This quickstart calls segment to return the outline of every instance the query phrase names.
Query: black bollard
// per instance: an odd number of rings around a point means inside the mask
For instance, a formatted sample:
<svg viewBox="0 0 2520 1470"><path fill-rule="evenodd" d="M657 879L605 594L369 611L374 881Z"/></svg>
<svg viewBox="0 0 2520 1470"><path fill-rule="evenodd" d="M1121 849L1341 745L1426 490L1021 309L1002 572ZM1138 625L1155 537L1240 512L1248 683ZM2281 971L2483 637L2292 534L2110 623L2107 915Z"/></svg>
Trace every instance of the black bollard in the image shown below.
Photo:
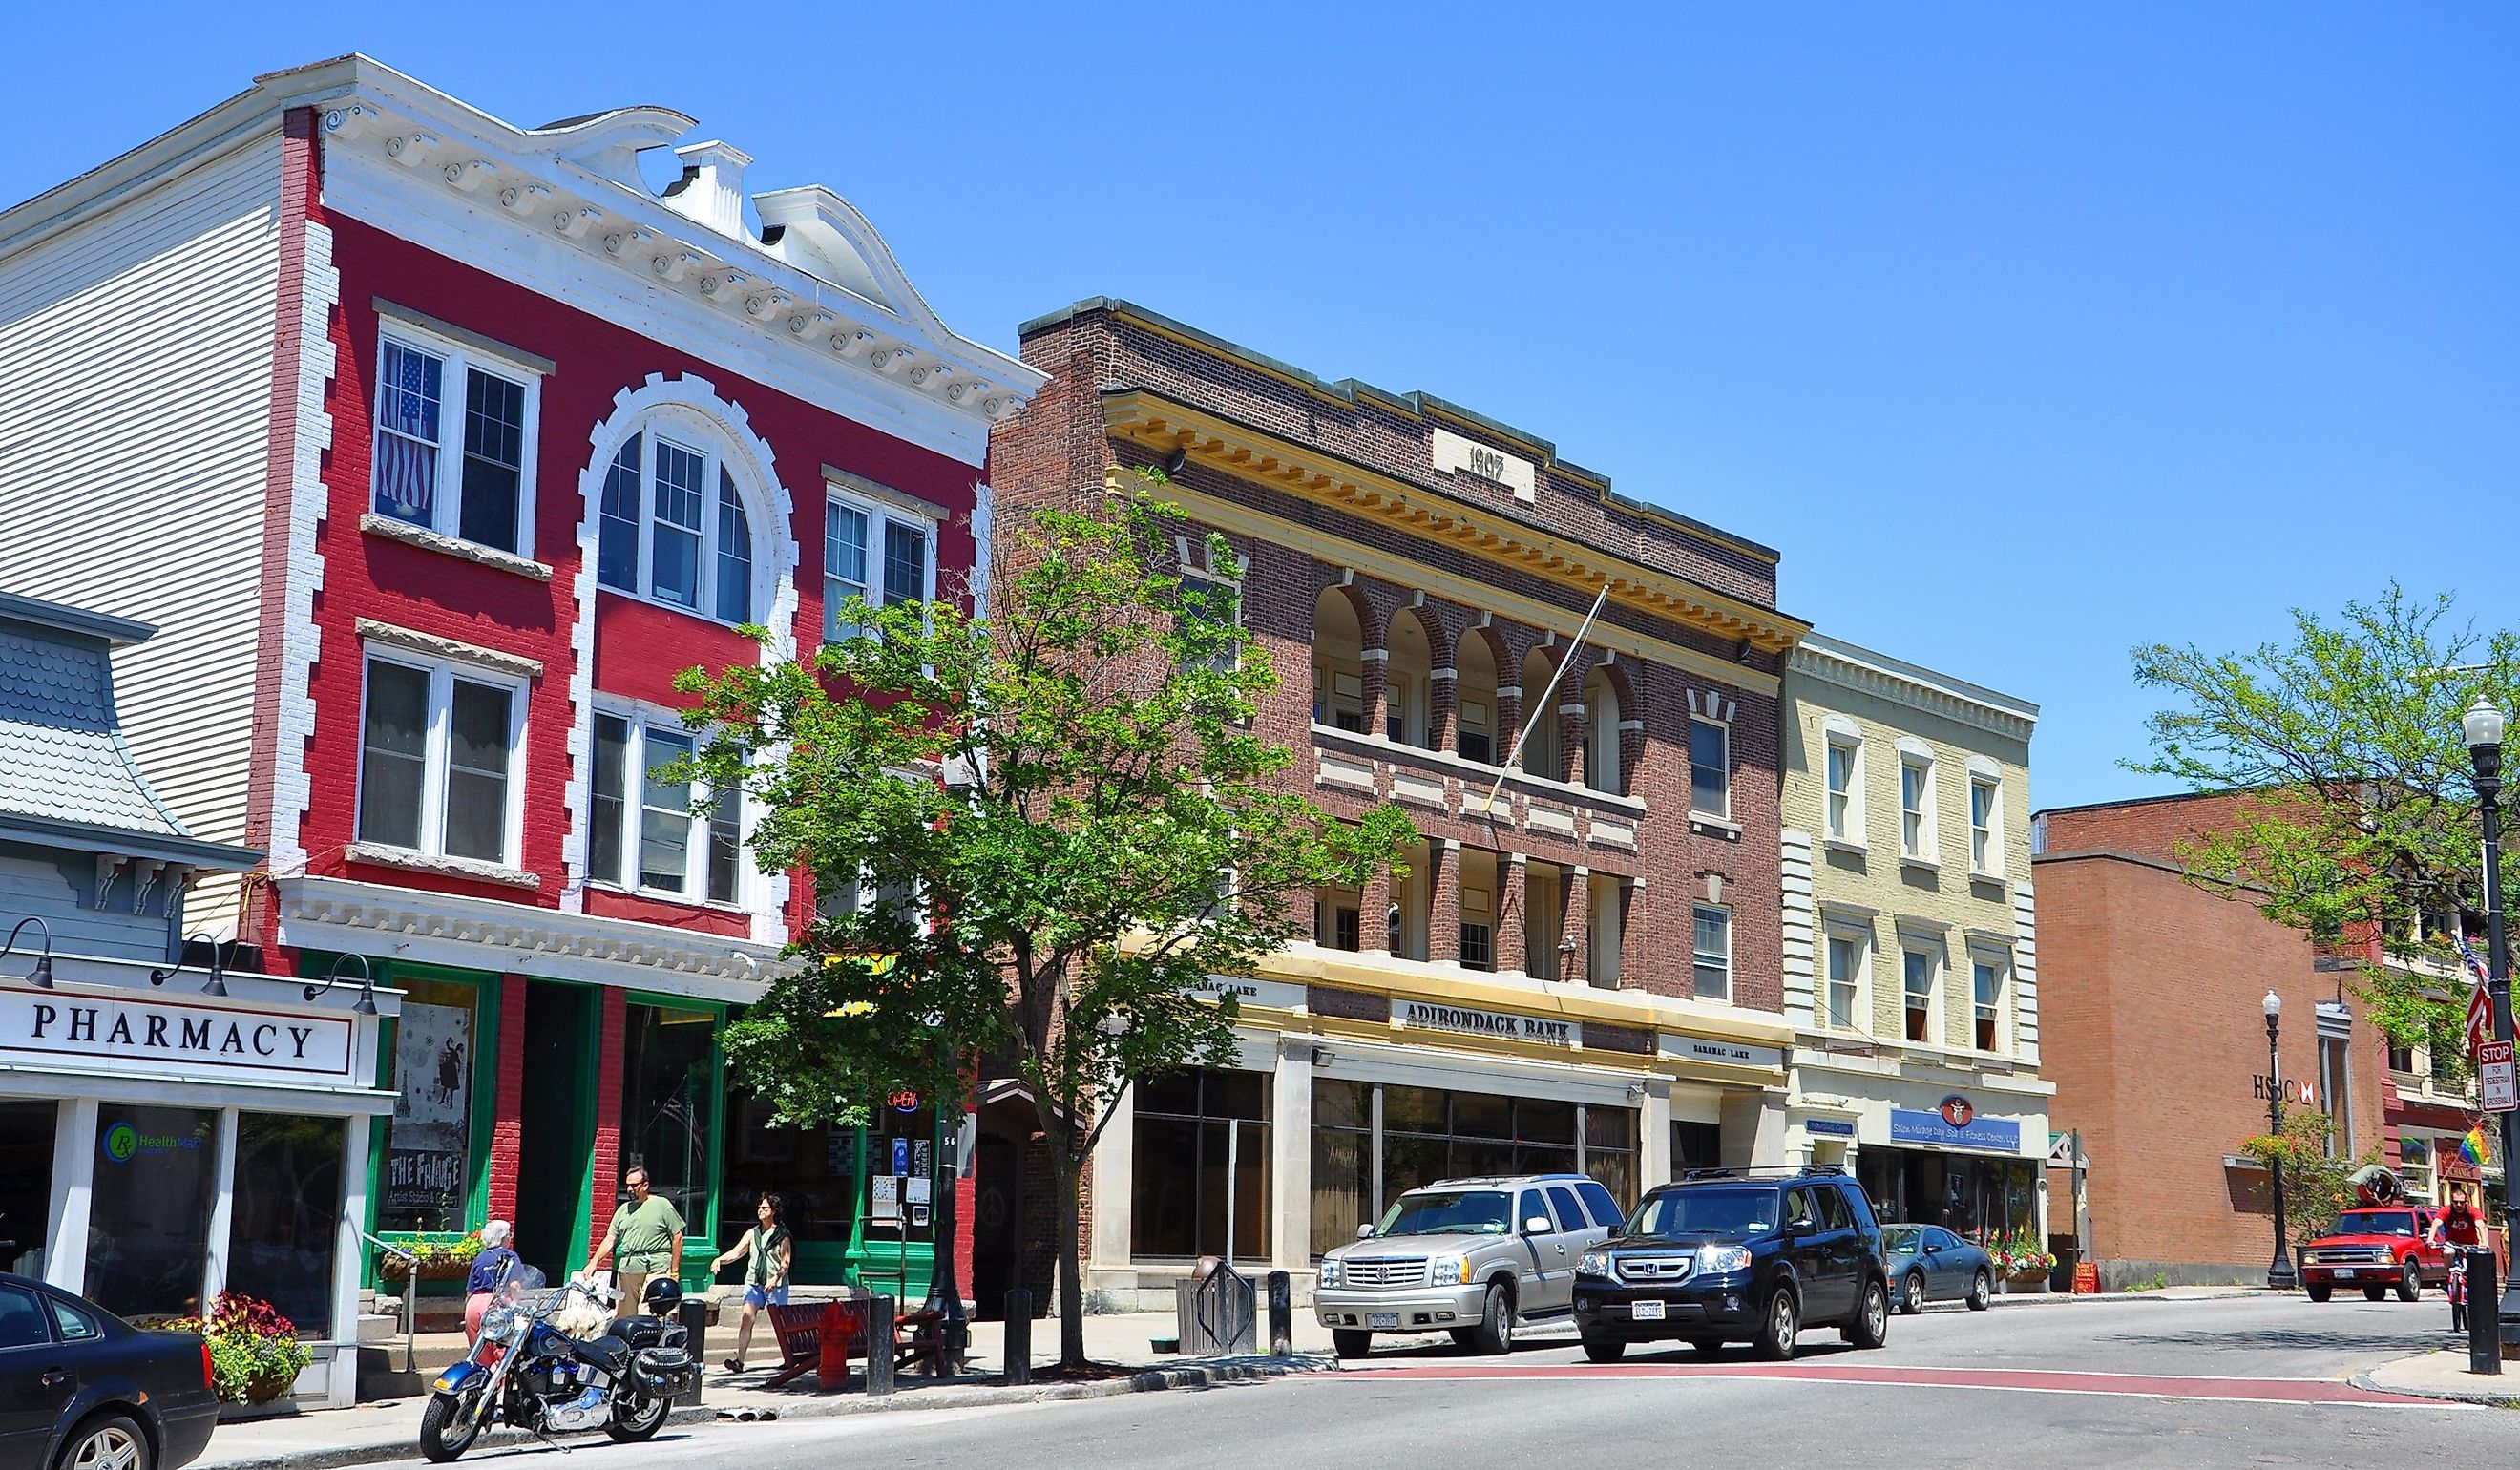
<svg viewBox="0 0 2520 1470"><path fill-rule="evenodd" d="M678 1305L677 1315L686 1335L686 1348L694 1367L691 1385L675 1402L684 1405L698 1405L701 1402L701 1383L707 1359L705 1348L708 1302L699 1296L686 1296Z"/></svg>
<svg viewBox="0 0 2520 1470"><path fill-rule="evenodd" d="M873 1299L869 1308L866 1344L867 1356L866 1392L870 1397L889 1396L894 1390L895 1298L879 1295Z"/></svg>
<svg viewBox="0 0 2520 1470"><path fill-rule="evenodd" d="M2496 1253L2488 1248L2471 1248L2466 1251L2467 1270L2465 1291L2470 1373L2498 1375L2501 1372L2501 1358L2498 1337L2498 1289L2496 1278L2498 1264Z"/></svg>
<svg viewBox="0 0 2520 1470"><path fill-rule="evenodd" d="M1003 1359L1005 1382L1010 1385L1028 1385L1031 1378L1030 1342L1032 1315L1032 1299L1029 1290L1018 1288L1008 1291L1005 1304Z"/></svg>
<svg viewBox="0 0 2520 1470"><path fill-rule="evenodd" d="M1270 1350L1272 1356L1282 1358L1292 1355L1291 1301L1291 1279L1288 1272L1282 1270L1268 1272L1266 1279Z"/></svg>

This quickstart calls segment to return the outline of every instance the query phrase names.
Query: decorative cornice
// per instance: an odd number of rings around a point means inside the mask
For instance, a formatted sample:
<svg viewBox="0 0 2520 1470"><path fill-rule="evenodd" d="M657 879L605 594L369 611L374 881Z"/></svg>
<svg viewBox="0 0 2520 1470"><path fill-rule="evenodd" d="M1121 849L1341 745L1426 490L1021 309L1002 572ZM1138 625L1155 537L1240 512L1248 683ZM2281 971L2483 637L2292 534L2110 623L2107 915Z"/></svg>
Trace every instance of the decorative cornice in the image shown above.
<svg viewBox="0 0 2520 1470"><path fill-rule="evenodd" d="M299 876L276 880L281 942L293 947L351 950L414 961L637 988L748 1002L787 965L776 946L637 921L608 918L503 901L330 878Z"/></svg>
<svg viewBox="0 0 2520 1470"><path fill-rule="evenodd" d="M1596 595L1606 581L1612 599L1641 610L1773 653L1782 653L1810 631L1807 623L1602 550L1548 533L1502 514L1165 398L1141 388L1105 397L1106 431L1167 455L1177 450L1212 469L1372 519L1384 520L1424 539L1458 545L1484 559L1516 567Z"/></svg>
<svg viewBox="0 0 2520 1470"><path fill-rule="evenodd" d="M2035 728L2039 707L1814 634L1793 648L1787 667L1788 673L1914 709L2027 744Z"/></svg>

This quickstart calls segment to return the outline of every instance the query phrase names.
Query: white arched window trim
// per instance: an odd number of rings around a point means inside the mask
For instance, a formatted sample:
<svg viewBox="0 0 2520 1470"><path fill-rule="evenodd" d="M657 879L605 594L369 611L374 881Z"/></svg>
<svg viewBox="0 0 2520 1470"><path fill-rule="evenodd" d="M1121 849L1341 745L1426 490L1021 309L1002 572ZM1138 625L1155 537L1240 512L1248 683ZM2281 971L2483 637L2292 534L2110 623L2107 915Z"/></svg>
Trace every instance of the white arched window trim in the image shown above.
<svg viewBox="0 0 2520 1470"><path fill-rule="evenodd" d="M742 405L720 398L708 379L688 376L668 379L659 373L615 394L612 413L591 433L591 454L579 476L579 560L574 587L576 609L571 642L574 658L569 690L574 718L568 735L570 833L563 852L569 879L560 899L564 912L583 912L588 864L592 763L598 537L604 480L622 445L650 415L676 408L718 429L738 469L738 488L754 495L755 579L768 590L754 620L768 627L772 637L760 655L765 663L791 656L798 601L794 585L798 555L791 535L793 497L779 476L771 447L752 430ZM755 942L778 943L787 938L783 919L790 882L785 873L754 878L745 890Z"/></svg>
<svg viewBox="0 0 2520 1470"><path fill-rule="evenodd" d="M617 435L605 460L594 510L597 580L605 589L732 625L760 622L766 615L773 591L763 534L768 512L750 465L713 416L686 405L665 405L642 415Z"/></svg>

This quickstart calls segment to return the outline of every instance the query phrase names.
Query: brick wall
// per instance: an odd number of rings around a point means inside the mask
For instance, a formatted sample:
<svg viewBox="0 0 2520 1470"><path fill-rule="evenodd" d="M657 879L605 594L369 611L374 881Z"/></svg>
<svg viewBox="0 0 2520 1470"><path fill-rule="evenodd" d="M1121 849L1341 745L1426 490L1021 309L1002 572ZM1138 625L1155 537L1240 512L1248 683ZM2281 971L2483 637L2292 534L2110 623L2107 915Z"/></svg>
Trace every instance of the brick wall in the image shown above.
<svg viewBox="0 0 2520 1470"><path fill-rule="evenodd" d="M600 1056L594 1102L589 1240L599 1242L611 1217L619 1189L620 1128L627 1000L622 990L608 986L603 989Z"/></svg>
<svg viewBox="0 0 2520 1470"><path fill-rule="evenodd" d="M2177 796L2082 807L2053 809L2038 815L2046 829L2046 850L2053 854L2104 848L2177 864L2179 845L2229 825L2237 815L2264 799L2254 793L2222 793Z"/></svg>
<svg viewBox="0 0 2520 1470"><path fill-rule="evenodd" d="M498 1048L487 1210L485 1218L514 1222L518 1190L524 1071L527 980L523 975L511 973L501 976L498 985Z"/></svg>

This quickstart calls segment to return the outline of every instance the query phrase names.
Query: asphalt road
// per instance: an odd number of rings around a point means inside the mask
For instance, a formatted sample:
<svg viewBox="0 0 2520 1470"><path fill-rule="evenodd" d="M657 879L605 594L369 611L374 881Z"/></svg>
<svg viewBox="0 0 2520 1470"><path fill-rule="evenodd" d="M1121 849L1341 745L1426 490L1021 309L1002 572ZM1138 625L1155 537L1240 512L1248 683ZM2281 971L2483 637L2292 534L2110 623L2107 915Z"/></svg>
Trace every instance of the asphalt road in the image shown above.
<svg viewBox="0 0 2520 1470"><path fill-rule="evenodd" d="M679 1469L786 1470L850 1465L1189 1470L1222 1464L1458 1470L1665 1462L1697 1466L1987 1465L2053 1470L2084 1466L2362 1466L2433 1456L2464 1462L2520 1453L2520 1413L2385 1400L2343 1383L2355 1369L2451 1340L2438 1296L2417 1304L2312 1303L2296 1297L2179 1303L2118 1300L1895 1318L1888 1348L1868 1354L1841 1348L1829 1332L1807 1333L1797 1362L1779 1368L1735 1351L1708 1363L1690 1352L1636 1354L1615 1368L1585 1365L1569 1340L1531 1339L1508 1359L1466 1359L1443 1348L1395 1345L1347 1371L1205 1391L1130 1395L1098 1401L676 1429L644 1449L574 1438L571 1470L673 1464ZM465 1463L556 1470L538 1448L470 1455Z"/></svg>

